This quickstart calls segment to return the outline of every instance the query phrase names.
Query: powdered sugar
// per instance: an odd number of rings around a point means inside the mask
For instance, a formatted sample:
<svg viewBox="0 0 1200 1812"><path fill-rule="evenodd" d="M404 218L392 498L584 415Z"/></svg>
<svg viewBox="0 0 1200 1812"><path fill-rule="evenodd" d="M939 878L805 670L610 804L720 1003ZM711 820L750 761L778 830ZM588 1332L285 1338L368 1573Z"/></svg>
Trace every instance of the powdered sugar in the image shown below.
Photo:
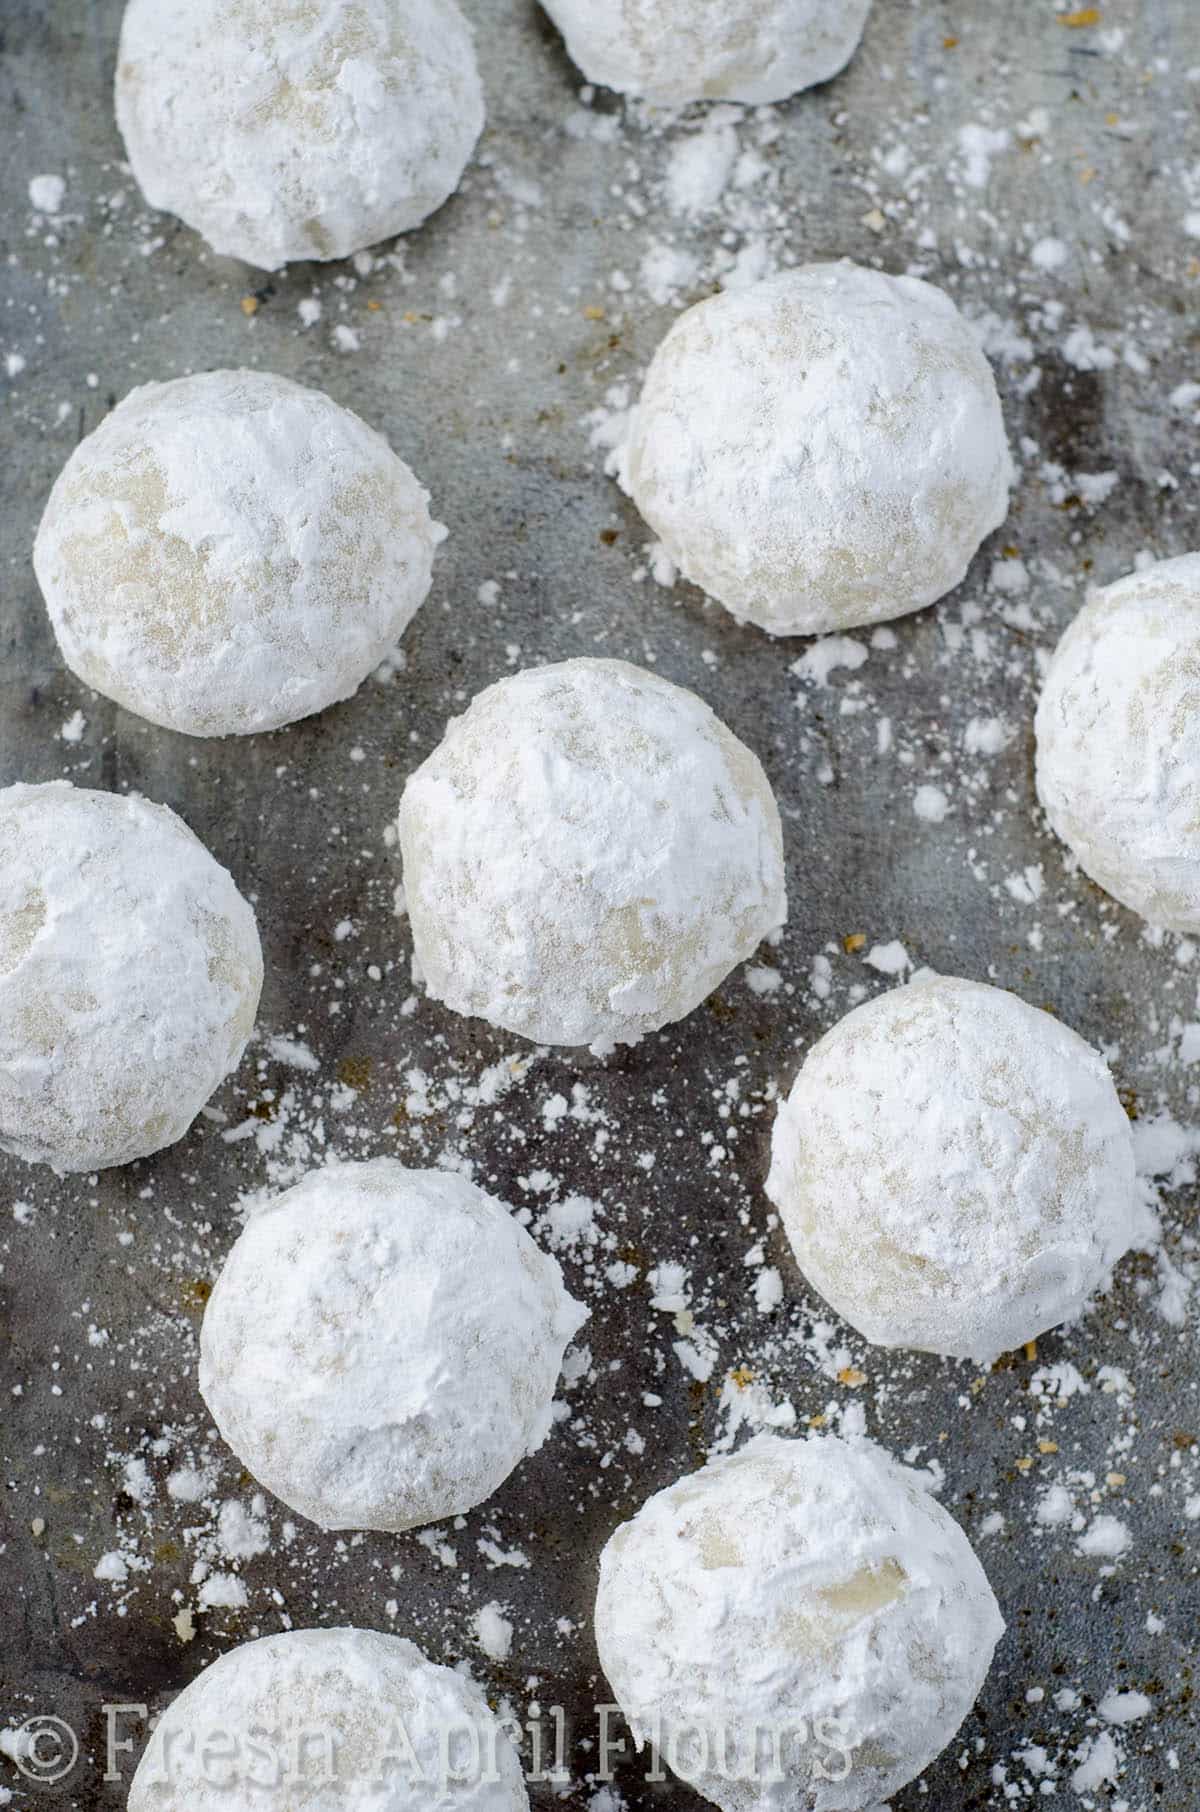
<svg viewBox="0 0 1200 1812"><path fill-rule="evenodd" d="M60 212L65 197L66 185L64 178L56 174L40 174L31 178L28 187L30 205L34 210L53 216Z"/></svg>
<svg viewBox="0 0 1200 1812"><path fill-rule="evenodd" d="M725 121L717 109L706 119L698 131L680 138L669 159L665 179L665 199L674 214L693 216L710 212L719 202L733 169L738 153L738 138L733 124Z"/></svg>

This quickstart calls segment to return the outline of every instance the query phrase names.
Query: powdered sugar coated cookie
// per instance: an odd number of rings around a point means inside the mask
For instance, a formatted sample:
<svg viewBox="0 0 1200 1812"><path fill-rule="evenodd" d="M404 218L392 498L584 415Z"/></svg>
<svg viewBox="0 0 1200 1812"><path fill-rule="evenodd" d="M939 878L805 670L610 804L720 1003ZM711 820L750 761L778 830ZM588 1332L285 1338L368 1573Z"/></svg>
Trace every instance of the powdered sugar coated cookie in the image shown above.
<svg viewBox="0 0 1200 1812"><path fill-rule="evenodd" d="M838 1312L870 1341L988 1362L1080 1312L1136 1236L1133 1138L1107 1065L1073 1030L1002 989L940 976L915 982L854 1008L811 1049L776 1120L767 1191L778 1207L801 1270Z"/></svg>
<svg viewBox="0 0 1200 1812"><path fill-rule="evenodd" d="M759 104L780 101L801 90L830 79L849 61L861 38L872 0L544 0L546 9L565 38L570 56L589 81L668 107L707 99Z"/></svg>
<svg viewBox="0 0 1200 1812"><path fill-rule="evenodd" d="M1064 635L1050 664L1036 717L1038 793L1054 831L1068 845L1087 874L1114 897L1156 925L1191 934L1200 930L1200 552L1156 563L1094 593Z"/></svg>
<svg viewBox="0 0 1200 1812"><path fill-rule="evenodd" d="M207 1306L201 1333L200 1389L223 1437L258 1480L294 1509L326 1528L401 1530L464 1513L491 1495L521 1460L541 1447L551 1427L553 1398L564 1349L588 1316L564 1289L559 1267L518 1224L507 1207L455 1173L408 1169L392 1159L326 1164L252 1216L227 1258Z"/></svg>
<svg viewBox="0 0 1200 1812"><path fill-rule="evenodd" d="M699 303L680 316L652 359L626 444L618 455L618 477L680 571L741 619L778 635L823 633L898 617L932 603L960 582L982 540L1006 518L1012 469L995 381L977 339L948 296L921 280L835 263L805 266Z"/></svg>
<svg viewBox="0 0 1200 1812"><path fill-rule="evenodd" d="M822 1437L799 1441L761 1434L735 1454L719 1458L652 1497L610 1539L602 1555L595 1632L602 1666L639 1743L650 1741L670 1767L727 1812L802 1806L808 1812L852 1812L877 1805L922 1771L950 1741L977 1696L1004 1625L988 1581L964 1533L912 1474L869 1443Z"/></svg>
<svg viewBox="0 0 1200 1812"><path fill-rule="evenodd" d="M337 1627L286 1631L234 1646L198 1674L157 1720L130 1787L128 1812L226 1812L233 1806L257 1808L260 1812L423 1812L529 1812L519 1756L478 1688L459 1671L432 1663L411 1641L370 1630Z"/></svg>
<svg viewBox="0 0 1200 1812"><path fill-rule="evenodd" d="M38 530L33 562L65 661L84 682L152 723L199 737L271 730L350 696L391 649L427 594L439 528L430 519L427 493L379 434L324 394L264 372L220 371L137 388L76 448L56 482Z"/></svg>
<svg viewBox="0 0 1200 1812"><path fill-rule="evenodd" d="M262 956L253 913L229 876L174 812L140 799L82 790L62 782L0 790L0 1148L63 1171L87 1171L131 1162L180 1139L208 1098L239 1061L253 1026L262 980Z"/></svg>
<svg viewBox="0 0 1200 1812"><path fill-rule="evenodd" d="M781 827L773 795L758 760L694 694L622 661L581 659L521 672L481 692L406 785L399 820L406 896L419 968L431 995L452 1007L540 1042L570 1045L631 1041L692 1011L786 914Z"/></svg>
<svg viewBox="0 0 1200 1812"><path fill-rule="evenodd" d="M176 0L128 0L121 33L116 80L117 117L135 175L150 205L179 215L218 251L269 270L294 260L339 258L417 226L454 192L483 126L483 102L470 29L452 0Z"/></svg>

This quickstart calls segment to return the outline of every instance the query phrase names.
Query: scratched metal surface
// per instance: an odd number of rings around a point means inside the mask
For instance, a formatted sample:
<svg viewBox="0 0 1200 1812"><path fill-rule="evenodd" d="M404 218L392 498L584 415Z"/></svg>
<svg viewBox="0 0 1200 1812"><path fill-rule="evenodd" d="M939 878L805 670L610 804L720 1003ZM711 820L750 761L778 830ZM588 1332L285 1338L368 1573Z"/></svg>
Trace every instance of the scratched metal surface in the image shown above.
<svg viewBox="0 0 1200 1812"><path fill-rule="evenodd" d="M612 133L580 132L576 80L549 25L527 0L471 0L491 109L483 156L459 197L407 243L404 270L297 267L267 280L214 257L175 221L145 213L126 175L109 103L119 0L5 0L0 15L4 270L0 338L10 359L0 431L0 776L140 790L180 811L257 903L268 965L260 1031L307 1040L321 1071L289 1072L261 1041L182 1144L128 1170L64 1181L0 1160L0 1727L53 1713L79 1732L79 1762L57 1783L30 1782L0 1754L0 1782L23 1808L121 1806L126 1782L103 1780L105 1703L162 1704L234 1641L281 1626L355 1622L414 1635L437 1659L462 1660L523 1716L532 1697L568 1712L572 1805L587 1804L600 1682L589 1628L596 1554L615 1522L730 1433L730 1371L805 1422L861 1407L872 1433L944 1473L943 1498L977 1542L1010 1626L985 1691L957 1742L896 1805L938 1812L1006 1804L1005 1793L1189 1812L1198 1762L1191 1676L1200 1605L1186 1497L1195 1489L1195 1329L1161 1317L1153 1259L1127 1259L1111 1297L1085 1324L975 1382L968 1368L874 1354L823 1321L769 1220L761 1190L772 1086L788 1079L805 1045L879 977L839 940L902 941L915 963L992 979L1052 1008L1106 1049L1136 1111L1189 1113L1188 1070L1161 1058L1196 995L1178 939L1158 943L1066 869L1032 809L1030 712L1038 661L1091 578L1197 545L1195 412L1168 399L1199 372L1200 134L1200 19L1193 0L1105 0L1101 27L1064 25L1049 0L878 0L861 56L837 83L783 107L765 159L775 199L686 224L665 215L658 175L688 125L647 126L598 96ZM788 670L804 646L776 644L638 575L644 533L599 467L583 418L641 370L673 311L610 281L663 237L711 256L762 231L774 257L842 255L924 270L995 327L999 384L1024 467L1011 518L952 599L895 627L897 643L817 688ZM236 1198L271 1181L269 1139L223 1137L249 1120L334 1152L468 1160L489 1188L536 1213L555 1192L593 1197L606 1244L563 1260L593 1310L587 1369L551 1442L448 1541L452 1566L413 1537L345 1540L304 1527L287 1544L279 1506L267 1505L272 1549L238 1563L246 1608L200 1611L193 1573L218 1501L253 1493L209 1430L193 1377L203 1291L237 1231ZM421 1003L408 1014L408 933L393 912L396 860L383 835L403 780L465 697L514 665L600 650L645 663L700 691L761 754L785 810L792 908L771 995L735 977L685 1024L605 1063L548 1053L492 1106L476 1085L513 1042ZM38 511L69 448L136 382L240 362L324 387L384 431L425 480L451 533L400 672L319 718L271 736L200 744L152 729L78 687L59 661L28 562ZM680 1363L674 1318L652 1308L647 1269L661 1259L687 1266L693 1312L717 1353L707 1383ZM1120 1785L1070 1785L1113 1687L1148 1694L1151 1714L1119 1731ZM1132 1550L1108 1565L1077 1550L1079 1529L1105 1511L1129 1526ZM489 1662L472 1639L472 1615L494 1599L515 1625L510 1660ZM783 1274L784 1304L760 1315L743 1258L758 1241ZM627 1758L617 1782L630 1808L694 1805L682 1785L647 1785ZM165 1477L197 1454L217 1467L206 1506L170 1499ZM32 222L26 183L42 171L67 177L62 219ZM1015 733L992 759L963 756L967 723L1000 716ZM1040 1527L1035 1509L1051 1481L1064 1481L1083 1523ZM1191 1203L1186 1186L1169 1199L1168 1248L1186 1271ZM980 184L962 128L1007 132ZM1005 549L1025 560L1031 585L1017 597L988 578ZM913 815L914 788L940 784L952 807L940 824ZM1062 1360L1088 1388L1055 1402L1043 1368ZM1080 323L1106 352L1090 368L1063 344ZM1060 270L1037 269L1029 248L1049 236L1069 247ZM92 1577L101 1554L135 1557L120 1588ZM304 332L296 305L317 286L323 320ZM629 1288L602 1285L616 1258L638 1268ZM428 1077L435 1112L412 1102L412 1069ZM1080 474L1118 476L1100 508ZM1041 865L1041 899L1007 884ZM813 959L825 952L832 992L813 991ZM496 1567L480 1541L530 1562ZM190 1643L172 1619L195 1610ZM867 1383L837 1381L852 1359Z"/></svg>

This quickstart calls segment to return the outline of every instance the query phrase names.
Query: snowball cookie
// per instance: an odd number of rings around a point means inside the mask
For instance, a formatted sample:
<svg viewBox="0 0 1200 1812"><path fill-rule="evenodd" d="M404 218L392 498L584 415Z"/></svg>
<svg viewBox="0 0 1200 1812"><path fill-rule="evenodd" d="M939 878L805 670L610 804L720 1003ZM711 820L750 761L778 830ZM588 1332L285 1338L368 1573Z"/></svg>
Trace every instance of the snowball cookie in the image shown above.
<svg viewBox="0 0 1200 1812"><path fill-rule="evenodd" d="M0 1150L66 1172L90 1171L132 1162L180 1139L207 1100L239 1062L255 1020L264 969L254 915L230 877L172 810L137 798L80 789L58 782L0 789Z"/></svg>
<svg viewBox="0 0 1200 1812"><path fill-rule="evenodd" d="M542 0L548 13L564 36L570 57L589 81L666 106L716 99L754 104L776 102L836 75L857 49L872 0Z"/></svg>
<svg viewBox="0 0 1200 1812"><path fill-rule="evenodd" d="M64 660L81 681L151 722L191 735L212 736L271 730L350 696L392 648L427 595L438 528L429 516L427 492L377 433L327 396L271 374L226 370L135 389L73 453L54 486L37 535L34 564Z"/></svg>
<svg viewBox="0 0 1200 1812"><path fill-rule="evenodd" d="M1070 847L1084 871L1107 892L1157 926L1188 933L1200 932L1200 552L1154 564L1094 593L1065 634L1051 662L1036 716L1038 792L1054 832Z"/></svg>
<svg viewBox="0 0 1200 1812"><path fill-rule="evenodd" d="M480 693L406 785L399 820L406 895L418 965L430 994L454 1009L545 1044L627 1043L692 1011L786 916L781 824L774 798L759 762L696 695L617 659L580 659L520 672Z"/></svg>
<svg viewBox="0 0 1200 1812"><path fill-rule="evenodd" d="M116 83L116 113L134 175L150 205L178 215L217 251L269 270L294 260L335 260L419 225L454 193L484 124L483 100L470 29L453 0L176 0L128 0L120 38Z"/></svg>
<svg viewBox="0 0 1200 1812"><path fill-rule="evenodd" d="M912 1474L870 1443L824 1437L792 1441L764 1434L655 1495L613 1535L602 1554L595 1623L600 1663L640 1745L650 1741L666 1765L727 1812L790 1807L819 1812L875 1807L919 1774L949 1743L978 1695L1004 1624L986 1577L964 1533Z"/></svg>
<svg viewBox="0 0 1200 1812"><path fill-rule="evenodd" d="M410 1641L369 1630L334 1628L281 1632L227 1650L184 1689L155 1724L130 1788L127 1812L348 1812L525 1812L528 1802L518 1753L477 1687L455 1669L434 1664Z"/></svg>
<svg viewBox="0 0 1200 1812"><path fill-rule="evenodd" d="M853 1009L811 1049L775 1122L767 1193L779 1209L800 1268L836 1311L870 1342L989 1362L1078 1314L1137 1235L1131 1129L1104 1061L1075 1032L1010 993L970 981L939 977L915 982Z"/></svg>
<svg viewBox="0 0 1200 1812"><path fill-rule="evenodd" d="M316 1170L251 1218L229 1254L206 1309L201 1333L200 1390L222 1435L253 1475L285 1503L325 1528L402 1530L466 1512L489 1497L550 1432L554 1391L565 1349L588 1315L565 1291L558 1264L535 1244L506 1207L457 1174L407 1169L391 1158L332 1163Z"/></svg>
<svg viewBox="0 0 1200 1812"><path fill-rule="evenodd" d="M944 293L916 278L893 277L845 263L809 265L699 303L680 316L652 360L626 442L617 455L618 478L681 572L734 614L776 635L825 633L899 617L928 605L960 582L982 540L1006 518L1011 469L1000 404L990 367L971 328Z"/></svg>

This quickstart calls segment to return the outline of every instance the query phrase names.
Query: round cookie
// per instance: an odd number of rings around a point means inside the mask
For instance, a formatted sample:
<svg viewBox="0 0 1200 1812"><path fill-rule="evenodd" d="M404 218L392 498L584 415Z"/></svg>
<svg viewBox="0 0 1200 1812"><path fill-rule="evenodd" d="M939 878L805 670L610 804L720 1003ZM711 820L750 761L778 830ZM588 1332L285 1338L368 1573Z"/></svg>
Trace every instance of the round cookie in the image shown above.
<svg viewBox="0 0 1200 1812"><path fill-rule="evenodd" d="M937 977L891 991L852 1010L811 1049L775 1122L767 1193L778 1208L801 1271L840 1315L871 1342L988 1362L1079 1314L1138 1234L1132 1132L1105 1062L1074 1031L1006 991L964 980Z"/></svg>
<svg viewBox="0 0 1200 1812"><path fill-rule="evenodd" d="M827 81L844 67L858 46L872 0L542 0L546 10L563 35L571 57L588 81L671 108L695 101L720 100L756 104L779 102L806 88Z"/></svg>
<svg viewBox="0 0 1200 1812"><path fill-rule="evenodd" d="M1185 933L1200 932L1200 552L1153 564L1093 593L1065 633L1050 663L1036 716L1038 794L1054 831L1069 847L1086 873L1112 896L1157 926Z"/></svg>
<svg viewBox="0 0 1200 1812"><path fill-rule="evenodd" d="M406 785L398 824L417 963L430 994L455 1009L544 1044L607 1046L636 1039L691 1012L786 916L781 826L775 801L758 760L695 695L639 668L616 660L581 659L520 672L480 693Z"/></svg>
<svg viewBox="0 0 1200 1812"><path fill-rule="evenodd" d="M233 1647L198 1674L157 1720L130 1787L127 1812L222 1812L252 1807L258 1812L428 1812L529 1812L519 1755L478 1688L456 1670L434 1664L410 1641L365 1629L333 1628L283 1631Z"/></svg>
<svg viewBox="0 0 1200 1812"><path fill-rule="evenodd" d="M484 108L471 31L454 0L172 0L129 0L122 25L116 76L116 114L133 172L150 205L178 215L217 251L271 271L293 260L337 260L419 225L455 191L484 124Z"/></svg>
<svg viewBox="0 0 1200 1812"><path fill-rule="evenodd" d="M618 479L681 572L742 620L776 635L819 634L897 618L932 603L961 582L981 542L1006 518L1012 469L995 382L978 340L947 294L916 278L889 276L845 262L804 266L702 302L681 314L652 359L626 441L617 456Z"/></svg>
<svg viewBox="0 0 1200 1812"><path fill-rule="evenodd" d="M879 1805L920 1773L950 1742L982 1686L1004 1625L986 1577L964 1533L912 1474L871 1444L824 1437L796 1441L764 1435L656 1494L612 1536L602 1554L595 1631L602 1667L640 1745L649 1740L668 1766L726 1812L785 1805L813 1812L851 1812Z"/></svg>
<svg viewBox="0 0 1200 1812"><path fill-rule="evenodd" d="M253 1026L262 982L262 957L254 915L229 876L173 811L138 798L83 790L61 782L0 790L0 1149L63 1171L91 1171L130 1162L180 1140L203 1105L239 1062Z"/></svg>
<svg viewBox="0 0 1200 1812"><path fill-rule="evenodd" d="M427 493L379 434L325 395L269 373L220 371L135 389L75 450L55 483L38 531L33 561L64 660L83 682L154 724L197 737L271 730L350 696L392 648L427 595L438 528L429 517Z"/></svg>
<svg viewBox="0 0 1200 1812"><path fill-rule="evenodd" d="M489 1497L550 1432L554 1392L565 1348L588 1315L565 1291L558 1264L535 1244L505 1206L456 1173L407 1169L393 1159L327 1163L252 1216L230 1252L207 1305L201 1331L199 1387L221 1434L256 1479L292 1508L325 1528L399 1531L464 1513Z"/></svg>

